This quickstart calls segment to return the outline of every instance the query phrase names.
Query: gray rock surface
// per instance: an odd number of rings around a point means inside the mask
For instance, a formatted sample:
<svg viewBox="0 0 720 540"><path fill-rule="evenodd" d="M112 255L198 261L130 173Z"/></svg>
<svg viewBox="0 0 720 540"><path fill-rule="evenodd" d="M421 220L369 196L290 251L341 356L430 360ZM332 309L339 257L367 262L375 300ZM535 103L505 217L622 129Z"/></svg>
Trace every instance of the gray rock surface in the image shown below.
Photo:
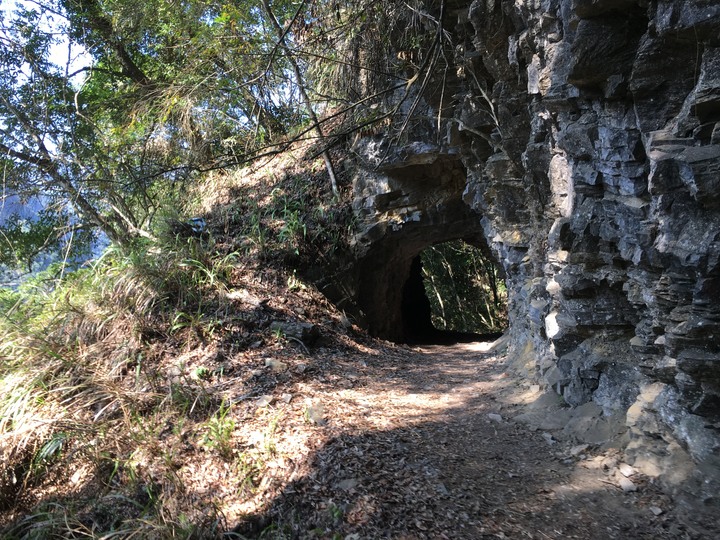
<svg viewBox="0 0 720 540"><path fill-rule="evenodd" d="M490 244L509 275L513 349L519 356L530 344L536 360L536 376L576 408L595 403L607 418L625 414L637 466L658 474L690 457L695 464L720 476L719 395L720 381L720 276L718 272L720 172L720 79L718 6L712 2L577 1L489 2L471 18L478 44L492 31L505 30L508 46L517 56L505 66L515 75L486 81L490 85L514 86L514 93L524 96L528 112L526 148L519 160L512 158L516 141L504 144L479 167L471 151L463 154L469 173L467 202L489 220ZM523 189L519 198L531 219L508 221L508 201L492 195L506 188ZM640 450L649 438L672 441L673 451L656 449L652 461ZM491 74L506 57L504 51L482 51L483 64ZM511 12L528 27L503 24ZM508 250L524 250L529 256L519 262ZM542 22L549 16L554 17L563 32ZM507 132L500 116L499 132Z"/></svg>
<svg viewBox="0 0 720 540"><path fill-rule="evenodd" d="M413 257L430 244L462 237L491 251L505 273L509 292L510 350L515 367L577 409L591 407L593 411L563 416L569 430L599 442L625 432L629 465L716 505L720 472L720 5L712 0L537 0L531 1L478 0L450 11L445 24L456 46L457 78L451 81L454 106L438 129L436 104L423 101L415 114L427 120L416 122L403 143L382 135L358 139L353 150L364 159L355 182L355 208L359 223L352 272L346 276L346 294L356 305L356 312L374 333L391 338L402 338L398 316L399 296Z"/></svg>

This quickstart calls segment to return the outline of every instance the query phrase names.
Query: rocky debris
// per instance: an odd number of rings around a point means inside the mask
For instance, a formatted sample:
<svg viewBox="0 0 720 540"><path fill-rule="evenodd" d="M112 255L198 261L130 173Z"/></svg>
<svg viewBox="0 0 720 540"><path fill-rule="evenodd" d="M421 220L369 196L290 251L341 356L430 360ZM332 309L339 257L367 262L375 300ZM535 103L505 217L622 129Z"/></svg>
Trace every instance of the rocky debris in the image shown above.
<svg viewBox="0 0 720 540"><path fill-rule="evenodd" d="M554 437L550 433L544 432L541 434L543 438L549 445L553 445L557 442Z"/></svg>
<svg viewBox="0 0 720 540"><path fill-rule="evenodd" d="M318 425L323 425L326 423L325 416L325 407L321 402L317 401L307 400L306 405L305 412L305 416L308 422Z"/></svg>
<svg viewBox="0 0 720 540"><path fill-rule="evenodd" d="M265 366L270 368L274 372L283 372L288 369L288 365L284 362L270 358L266 358L265 361Z"/></svg>
<svg viewBox="0 0 720 540"><path fill-rule="evenodd" d="M660 507L654 506L650 506L649 509L653 514L653 515L658 516L662 514L664 512L663 511Z"/></svg>
<svg viewBox="0 0 720 540"><path fill-rule="evenodd" d="M275 400L274 396L270 395L263 395L258 398L256 402L258 407L262 408L263 407L267 407L272 404Z"/></svg>
<svg viewBox="0 0 720 540"><path fill-rule="evenodd" d="M619 472L625 477L630 477L635 474L635 471L630 465L623 463L618 466L618 468Z"/></svg>
<svg viewBox="0 0 720 540"><path fill-rule="evenodd" d="M621 476L618 481L620 488L625 492L634 492L638 490L637 485L628 478Z"/></svg>
<svg viewBox="0 0 720 540"><path fill-rule="evenodd" d="M316 342L320 335L319 327L317 325L310 323L297 322L273 321L270 325L270 331L278 333L285 337L292 338L298 340L302 343L308 345L312 345Z"/></svg>

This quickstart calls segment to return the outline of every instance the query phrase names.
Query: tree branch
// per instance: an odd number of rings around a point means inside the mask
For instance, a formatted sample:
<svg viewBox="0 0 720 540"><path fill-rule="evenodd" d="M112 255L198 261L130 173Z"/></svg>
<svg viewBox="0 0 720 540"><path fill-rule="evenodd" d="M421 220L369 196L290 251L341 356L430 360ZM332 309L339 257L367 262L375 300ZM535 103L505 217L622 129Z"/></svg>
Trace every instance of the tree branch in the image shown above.
<svg viewBox="0 0 720 540"><path fill-rule="evenodd" d="M289 26L287 31L283 30L275 16L269 4L268 0L262 0L263 6L268 16L278 35L278 44L285 52L295 75L299 91L317 134L320 139L324 139L324 135L319 121L306 90L303 77L300 68L285 39ZM335 195L339 193L337 181L332 161L327 150L322 153L329 176L332 190ZM303 0L301 7L305 4Z"/></svg>
<svg viewBox="0 0 720 540"><path fill-rule="evenodd" d="M152 81L135 62L127 50L121 38L117 36L110 20L103 14L101 9L96 0L79 0L80 7L90 27L95 30L106 43L111 47L122 67L123 74L141 86L146 87L152 85Z"/></svg>

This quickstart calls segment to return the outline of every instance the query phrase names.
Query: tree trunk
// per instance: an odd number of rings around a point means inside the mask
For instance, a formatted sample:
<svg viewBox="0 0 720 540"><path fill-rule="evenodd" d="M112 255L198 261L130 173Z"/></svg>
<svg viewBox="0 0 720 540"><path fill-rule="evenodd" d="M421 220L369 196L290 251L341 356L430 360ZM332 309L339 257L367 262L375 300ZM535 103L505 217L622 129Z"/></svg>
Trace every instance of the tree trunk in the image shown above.
<svg viewBox="0 0 720 540"><path fill-rule="evenodd" d="M111 22L104 15L96 0L81 0L80 5L84 15L90 27L94 29L114 52L123 69L121 73L143 87L148 86L152 83L151 79L147 76L132 58L126 48L120 37L116 35Z"/></svg>

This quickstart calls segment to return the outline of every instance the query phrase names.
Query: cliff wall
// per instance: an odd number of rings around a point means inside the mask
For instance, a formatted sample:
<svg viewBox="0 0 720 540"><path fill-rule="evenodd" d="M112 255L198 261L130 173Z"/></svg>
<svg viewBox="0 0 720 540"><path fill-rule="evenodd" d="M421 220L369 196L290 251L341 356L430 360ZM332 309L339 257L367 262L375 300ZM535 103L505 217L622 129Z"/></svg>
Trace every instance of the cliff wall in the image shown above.
<svg viewBox="0 0 720 540"><path fill-rule="evenodd" d="M477 0L447 3L442 24L454 43L453 73L434 79L443 92L427 90L414 104L415 121L404 132L404 143L382 134L359 137L352 150L362 159L353 190L360 231L355 239L355 267L346 275L344 292L356 302L356 314L375 334L401 340L400 292L413 258L426 246L460 237L492 252L505 273L509 292L510 351L515 367L532 382L559 394L567 405L587 410L595 428L574 435L600 445L619 440L636 469L690 491L708 504L717 504L720 491L720 5L713 0Z"/></svg>
<svg viewBox="0 0 720 540"><path fill-rule="evenodd" d="M629 449L637 464L651 474L671 473L674 452L687 452L698 466L697 485L708 503L717 497L720 462L720 72L720 5L712 1L556 0L513 2L482 0L456 12L464 49L458 51L458 63L468 91L456 112L456 122L472 142L462 150L469 177L464 200L482 216L485 235L509 276L512 347L519 364L575 407L592 402L608 417L619 416L628 429Z"/></svg>

